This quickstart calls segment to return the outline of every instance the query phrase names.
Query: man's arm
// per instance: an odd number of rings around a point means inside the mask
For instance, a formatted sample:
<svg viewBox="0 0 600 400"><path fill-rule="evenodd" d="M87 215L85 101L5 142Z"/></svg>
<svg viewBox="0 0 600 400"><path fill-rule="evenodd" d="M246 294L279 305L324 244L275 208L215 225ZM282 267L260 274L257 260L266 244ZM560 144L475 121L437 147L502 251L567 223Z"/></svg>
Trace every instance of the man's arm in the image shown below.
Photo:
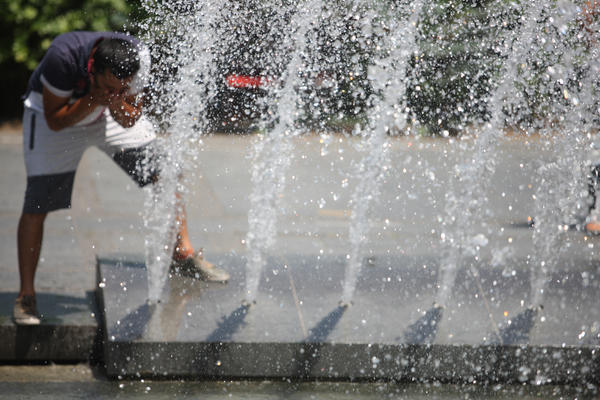
<svg viewBox="0 0 600 400"><path fill-rule="evenodd" d="M51 130L60 130L74 125L83 119L93 111L96 107L100 105L99 100L90 93L70 104L70 97L64 97L56 96L44 86L42 95L43 97L44 115L48 126Z"/></svg>
<svg viewBox="0 0 600 400"><path fill-rule="evenodd" d="M109 102L109 109L112 117L122 126L126 128L132 127L142 115L142 101L137 99L136 96L130 95L114 95Z"/></svg>
<svg viewBox="0 0 600 400"><path fill-rule="evenodd" d="M593 29L593 25L598 15L598 7L600 2L597 0L588 0L583 6L582 10L581 19L581 26L587 33L588 45L595 45L595 39L594 37L595 33Z"/></svg>

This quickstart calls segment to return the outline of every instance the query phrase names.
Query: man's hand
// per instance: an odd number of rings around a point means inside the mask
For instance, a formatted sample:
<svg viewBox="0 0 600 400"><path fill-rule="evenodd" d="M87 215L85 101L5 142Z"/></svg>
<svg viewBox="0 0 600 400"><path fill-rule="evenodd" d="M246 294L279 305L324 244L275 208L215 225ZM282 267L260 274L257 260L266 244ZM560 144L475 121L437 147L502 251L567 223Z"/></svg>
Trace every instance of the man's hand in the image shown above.
<svg viewBox="0 0 600 400"><path fill-rule="evenodd" d="M108 106L111 116L122 126L126 128L132 127L142 115L142 104L141 100L137 100L136 96L115 94L109 97Z"/></svg>
<svg viewBox="0 0 600 400"><path fill-rule="evenodd" d="M43 99L45 118L50 129L55 130L60 130L74 125L82 120L100 106L109 106L111 99L117 91L127 89L126 82L122 82L113 77L108 73L98 75L91 75L90 80L89 93L73 102L70 97L60 97L55 95L45 87L43 89Z"/></svg>
<svg viewBox="0 0 600 400"><path fill-rule="evenodd" d="M60 130L74 125L93 112L97 107L102 106L108 107L114 119L121 125L126 128L134 125L141 115L142 109L141 102L133 96L127 94L132 77L121 79L115 77L108 69L101 73L95 73L90 76L90 82L89 93L73 102L67 97L60 97L53 94L44 87L43 94L44 112L48 126L53 130Z"/></svg>
<svg viewBox="0 0 600 400"><path fill-rule="evenodd" d="M133 77L121 79L116 78L109 70L103 73L92 76L90 88L90 93L93 99L103 105L107 106L113 118L123 127L128 128L134 125L140 117L142 112L142 102L136 98L136 96L127 94L129 90L129 85Z"/></svg>
<svg viewBox="0 0 600 400"><path fill-rule="evenodd" d="M596 33L594 30L594 24L597 18L599 12L598 7L600 4L600 0L588 0L583 6L580 20L581 28L586 31L586 38L588 47L595 46L596 44L596 38L595 40Z"/></svg>

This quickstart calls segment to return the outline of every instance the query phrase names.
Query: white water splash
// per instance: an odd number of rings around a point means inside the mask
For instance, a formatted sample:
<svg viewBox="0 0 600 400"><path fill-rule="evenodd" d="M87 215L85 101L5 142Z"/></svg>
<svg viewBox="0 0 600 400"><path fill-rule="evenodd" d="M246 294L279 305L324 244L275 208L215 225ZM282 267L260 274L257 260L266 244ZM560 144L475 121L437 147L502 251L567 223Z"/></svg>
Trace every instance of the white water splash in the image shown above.
<svg viewBox="0 0 600 400"><path fill-rule="evenodd" d="M201 144L200 136L205 133L207 123L205 119L207 104L216 92L214 76L216 75L213 50L216 34L214 30L215 23L222 10L213 2L197 2L194 6L179 8L169 3L159 4L149 1L143 4L152 16L146 24L146 39L151 42L158 38L167 43L161 43L164 53L165 68L177 67L177 78L164 89L160 101L172 105L174 109L169 121L170 125L167 133L156 140L154 148L160 159L160 179L148 193L145 204L144 223L149 232L145 241L149 291L149 299L154 302L160 299L165 285L178 229L178 217L183 211L182 199L185 193L185 173L194 169L193 159Z"/></svg>
<svg viewBox="0 0 600 400"><path fill-rule="evenodd" d="M387 137L393 130L403 130L406 124L405 99L407 67L409 60L416 52L416 32L422 7L422 1L414 1L399 14L411 16L407 20L392 18L389 23L385 47L390 49L389 56L375 62L369 69L369 79L375 92L379 95L374 101L374 105L369 112L371 116L368 126L363 130L355 132L364 138L363 150L365 154L357 167L358 183L351 198L352 212L350 220L349 239L352 249L347 257L341 302L349 305L353 297L364 254L364 248L370 230L368 216L369 211L380 195L381 182L389 168L389 145ZM374 22L372 18L365 26L369 26Z"/></svg>
<svg viewBox="0 0 600 400"><path fill-rule="evenodd" d="M268 128L269 122L276 121L274 127L258 137L254 144L252 157L253 161L251 172L252 191L250 195L250 209L248 215L249 226L246 241L248 252L246 279L245 301L252 302L256 300L262 271L267 261L268 252L276 241L277 229L277 219L280 208L280 199L285 187L287 170L293 156L293 138L302 132L296 125L296 120L303 113L296 90L302 83L303 53L307 51L306 35L319 15L322 5L321 0L313 0L299 4L290 24L290 30L282 49L292 49L291 59L280 79L284 86L275 94L273 117L263 123L263 128Z"/></svg>
<svg viewBox="0 0 600 400"><path fill-rule="evenodd" d="M572 225L583 225L585 221L582 216L587 210L587 178L591 166L587 160L594 129L593 116L597 110L590 109L595 102L595 95L600 67L598 60L600 53L597 45L587 48L585 42L584 33L579 33L576 38L569 38L569 26L578 28L580 8L572 2L563 1L557 5L552 14L554 24L559 35L559 40L553 40L553 52L559 56L555 64L548 67L551 82L557 83L562 90L550 106L550 114L554 116L554 123L544 129L543 133L555 156L553 160L541 166L537 172L539 185L536 191L535 210L535 223L533 235L534 252L530 267L531 273L531 287L530 302L533 307L543 306L545 287L556 271L562 256L568 249L566 234ZM599 38L596 30L588 40L597 42ZM566 84L571 80L578 82L576 90Z"/></svg>
<svg viewBox="0 0 600 400"><path fill-rule="evenodd" d="M505 99L515 92L515 83L519 81L518 68L525 62L539 25L538 20L545 4L539 0L528 4L526 11L521 19L524 23L521 28L509 32L510 36L501 47L501 57L505 59L500 75L500 81L489 101L491 113L490 121L486 123L483 129L477 136L472 146L462 152L469 158L455 168L456 179L450 182L451 186L447 197L445 209L444 233L445 239L442 243L445 247L440 265L439 286L435 301L442 306L446 306L453 287L458 268L469 260L475 260L481 247L473 244L472 238L479 234L492 235L482 217L482 213L488 218L491 211L487 205L486 193L491 183L495 170L498 151L495 150L499 140L504 134L504 115L503 106Z"/></svg>

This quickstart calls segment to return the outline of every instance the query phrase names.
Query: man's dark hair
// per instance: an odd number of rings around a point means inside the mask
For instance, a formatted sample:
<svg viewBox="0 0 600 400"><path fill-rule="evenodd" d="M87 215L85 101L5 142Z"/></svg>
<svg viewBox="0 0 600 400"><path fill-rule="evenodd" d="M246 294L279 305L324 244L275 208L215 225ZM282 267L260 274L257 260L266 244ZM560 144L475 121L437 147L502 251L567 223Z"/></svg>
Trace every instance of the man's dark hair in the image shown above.
<svg viewBox="0 0 600 400"><path fill-rule="evenodd" d="M140 66L139 54L135 46L130 42L126 40L118 38L108 38L100 41L93 56L95 71L101 74L107 69L116 77L120 79L128 78L134 74L139 70Z"/></svg>

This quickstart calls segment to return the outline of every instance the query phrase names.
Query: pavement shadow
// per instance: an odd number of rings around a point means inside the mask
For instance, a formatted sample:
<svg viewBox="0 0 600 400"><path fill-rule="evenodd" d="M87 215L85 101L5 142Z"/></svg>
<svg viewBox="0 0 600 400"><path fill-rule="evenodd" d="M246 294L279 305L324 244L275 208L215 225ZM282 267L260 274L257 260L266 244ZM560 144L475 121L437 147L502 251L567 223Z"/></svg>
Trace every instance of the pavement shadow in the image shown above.
<svg viewBox="0 0 600 400"><path fill-rule="evenodd" d="M79 297L63 294L37 292L36 296L38 311L43 315L42 324L55 324L61 322L61 317L80 312L85 312L91 309L95 310L95 301L88 295ZM17 292L0 292L0 315L8 319L12 319L12 314L15 300L17 296Z"/></svg>
<svg viewBox="0 0 600 400"><path fill-rule="evenodd" d="M309 330L309 334L305 339L295 357L296 363L294 376L303 377L308 377L312 375L311 372L315 366L321 361L324 355L323 352L325 345L325 341L338 324L348 307L339 305L335 308L313 327Z"/></svg>
<svg viewBox="0 0 600 400"><path fill-rule="evenodd" d="M124 255L112 256L108 256L96 257L96 265L103 264L113 265L118 266L130 268L136 268L145 269L146 267L145 261L138 255L132 255L122 254Z"/></svg>
<svg viewBox="0 0 600 400"><path fill-rule="evenodd" d="M510 323L499 329L500 337L503 345L516 345L529 343L529 335L535 324L535 319L538 313L537 309L529 308L518 314L513 318L511 318Z"/></svg>
<svg viewBox="0 0 600 400"><path fill-rule="evenodd" d="M437 334L439 323L443 315L443 308L435 305L433 307L426 311L424 315L406 329L404 336L404 341L408 344L429 344L433 342ZM402 338L397 338L398 340Z"/></svg>
<svg viewBox="0 0 600 400"><path fill-rule="evenodd" d="M327 339L327 338L334 329L341 319L347 308L343 306L338 306L320 321L311 329L309 329L309 336L303 341L308 343L315 342L321 342Z"/></svg>
<svg viewBox="0 0 600 400"><path fill-rule="evenodd" d="M231 341L235 333L238 332L241 327L245 325L245 319L250 307L249 305L243 305L232 311L232 313L228 316L223 318L218 324L217 328L208 336L206 340L208 343L215 342L224 342Z"/></svg>
<svg viewBox="0 0 600 400"><path fill-rule="evenodd" d="M138 339L143 336L147 326L156 309L156 305L154 304L144 303L115 323L109 331L111 335L115 337L115 340L122 341L130 341Z"/></svg>
<svg viewBox="0 0 600 400"><path fill-rule="evenodd" d="M534 220L535 219L531 218L526 221L523 221L515 222L505 225L505 226L513 228L522 229L532 229L534 226Z"/></svg>

